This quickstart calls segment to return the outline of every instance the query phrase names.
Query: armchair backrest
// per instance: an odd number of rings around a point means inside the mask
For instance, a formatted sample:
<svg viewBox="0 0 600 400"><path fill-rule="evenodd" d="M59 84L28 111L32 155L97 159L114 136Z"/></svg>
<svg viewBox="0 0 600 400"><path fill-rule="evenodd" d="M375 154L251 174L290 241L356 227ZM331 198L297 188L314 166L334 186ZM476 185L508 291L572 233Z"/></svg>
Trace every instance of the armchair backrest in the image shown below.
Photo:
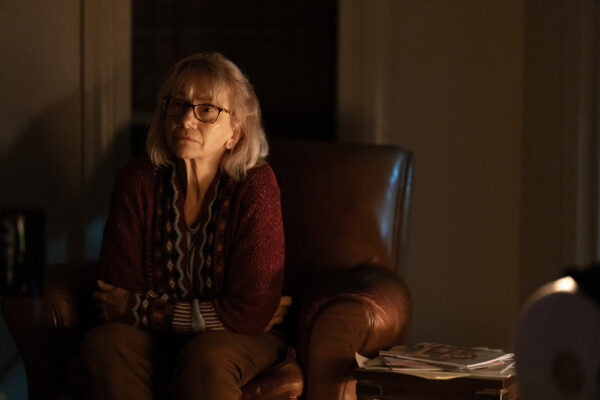
<svg viewBox="0 0 600 400"><path fill-rule="evenodd" d="M400 147L326 142L302 142L282 141L272 143L269 161L275 173L281 190L282 208L286 241L286 272L288 291L293 294L318 276L348 269L365 262L370 262L386 266L401 274L406 250L413 165L412 153Z"/></svg>

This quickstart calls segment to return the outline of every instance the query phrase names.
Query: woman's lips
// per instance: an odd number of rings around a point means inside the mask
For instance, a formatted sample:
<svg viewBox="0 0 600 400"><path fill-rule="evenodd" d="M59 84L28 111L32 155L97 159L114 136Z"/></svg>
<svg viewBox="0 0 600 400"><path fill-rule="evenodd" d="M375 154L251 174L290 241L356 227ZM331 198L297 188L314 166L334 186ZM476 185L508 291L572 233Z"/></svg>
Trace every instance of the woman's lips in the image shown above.
<svg viewBox="0 0 600 400"><path fill-rule="evenodd" d="M175 136L176 141L177 140L179 140L196 143L200 144L201 143L197 140L196 140L189 136Z"/></svg>

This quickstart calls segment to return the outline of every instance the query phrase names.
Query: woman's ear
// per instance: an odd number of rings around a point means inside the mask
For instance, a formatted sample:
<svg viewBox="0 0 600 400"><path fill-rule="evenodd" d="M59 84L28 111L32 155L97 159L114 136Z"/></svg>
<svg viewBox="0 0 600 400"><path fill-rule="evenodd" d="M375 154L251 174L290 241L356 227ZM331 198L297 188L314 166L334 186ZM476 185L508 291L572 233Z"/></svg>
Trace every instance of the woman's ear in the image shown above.
<svg viewBox="0 0 600 400"><path fill-rule="evenodd" d="M237 125L239 126L234 127L233 130L232 134L227 141L226 140L225 146L228 150L232 150L238 142L239 140L242 136L241 126Z"/></svg>
<svg viewBox="0 0 600 400"><path fill-rule="evenodd" d="M236 122L233 127L233 130L232 128L233 133L230 139L231 140L235 141L233 142L235 143L239 142L243 135L243 130L241 124Z"/></svg>

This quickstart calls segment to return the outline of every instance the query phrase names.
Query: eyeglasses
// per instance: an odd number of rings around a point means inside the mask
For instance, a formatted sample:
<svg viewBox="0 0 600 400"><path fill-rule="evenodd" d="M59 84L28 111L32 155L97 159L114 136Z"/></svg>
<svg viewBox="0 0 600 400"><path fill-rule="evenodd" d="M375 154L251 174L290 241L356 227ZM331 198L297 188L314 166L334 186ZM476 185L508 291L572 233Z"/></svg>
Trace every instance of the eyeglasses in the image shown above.
<svg viewBox="0 0 600 400"><path fill-rule="evenodd" d="M173 97L165 97L163 100L163 110L170 116L174 116L179 117L183 115L187 112L188 108L192 107L194 116L197 120L211 124L216 122L221 112L232 113L228 110L211 104L192 104L181 99Z"/></svg>

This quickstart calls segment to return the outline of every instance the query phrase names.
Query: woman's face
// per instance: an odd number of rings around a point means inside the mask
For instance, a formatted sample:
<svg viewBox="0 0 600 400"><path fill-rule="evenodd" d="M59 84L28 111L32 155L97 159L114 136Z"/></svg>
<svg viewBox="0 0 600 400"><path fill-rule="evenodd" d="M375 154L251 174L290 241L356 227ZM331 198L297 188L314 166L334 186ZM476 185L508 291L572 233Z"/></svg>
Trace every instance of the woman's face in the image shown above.
<svg viewBox="0 0 600 400"><path fill-rule="evenodd" d="M218 163L226 150L226 145L228 141L234 142L236 138L232 126L231 115L225 111L220 112L217 119L214 123L200 121L196 118L192 107L187 107L183 113L173 113L173 107L166 106L165 115L165 133L167 143L171 151L177 158L186 159L198 159L208 161L214 161ZM179 103L211 105L227 110L229 106L228 96L217 96L222 99L223 104L215 104L211 97L204 95L208 91L196 90L193 98L189 98L183 91L175 90L171 95L172 102Z"/></svg>

